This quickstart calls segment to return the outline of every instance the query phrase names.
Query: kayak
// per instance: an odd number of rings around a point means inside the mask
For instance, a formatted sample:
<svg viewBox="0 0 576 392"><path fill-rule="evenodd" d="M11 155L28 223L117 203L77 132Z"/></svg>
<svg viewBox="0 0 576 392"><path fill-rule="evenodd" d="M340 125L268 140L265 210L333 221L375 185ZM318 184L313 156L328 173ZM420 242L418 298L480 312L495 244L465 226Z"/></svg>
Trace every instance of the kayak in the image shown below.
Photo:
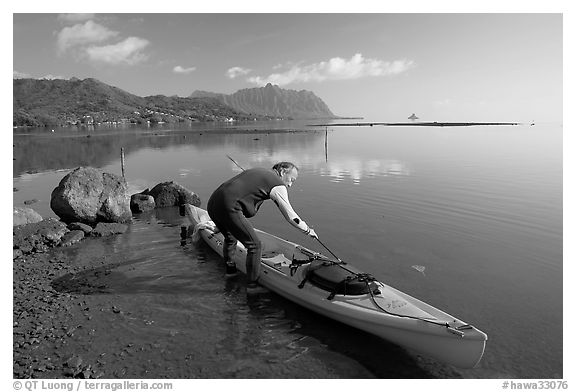
<svg viewBox="0 0 576 392"><path fill-rule="evenodd" d="M487 335L478 329L430 305L377 280L373 277L340 260L336 261L297 244L256 229L262 244L262 256L259 283L271 291L317 313L372 334L399 345L460 368L473 368L479 363L484 353ZM207 211L189 204L184 204L185 215L190 224L187 230L194 229L194 236L201 238L222 257L224 239L210 219ZM234 261L238 270L246 274L246 249L239 241Z"/></svg>

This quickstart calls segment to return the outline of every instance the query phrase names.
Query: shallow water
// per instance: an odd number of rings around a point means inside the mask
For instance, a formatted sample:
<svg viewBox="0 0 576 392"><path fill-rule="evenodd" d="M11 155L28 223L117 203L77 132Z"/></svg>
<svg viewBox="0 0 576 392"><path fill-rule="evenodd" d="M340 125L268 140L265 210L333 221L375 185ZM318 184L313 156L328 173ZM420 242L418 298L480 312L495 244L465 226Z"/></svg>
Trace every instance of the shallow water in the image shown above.
<svg viewBox="0 0 576 392"><path fill-rule="evenodd" d="M562 127L555 125L445 128L391 127L314 129L300 123L246 125L241 134L211 133L200 126L194 130L165 128L117 130L82 130L58 129L53 134L34 130L14 131L14 206L22 206L26 200L38 199L31 206L44 216L54 216L49 207L50 192L71 168L89 164L120 175L120 147L126 150L126 177L133 193L171 179L197 193L205 204L214 187L240 170L225 157L230 154L242 167L269 166L280 160L294 161L300 168L299 179L290 190L290 200L301 216L313 226L325 244L340 257L385 282L478 327L489 335L485 356L477 370L458 370L425 360L358 331L317 316L271 293L253 304L246 299L242 281L225 282L220 259L206 247L179 243L181 219L174 208L137 216L127 233L114 239L96 253L88 249L99 244L96 240L68 250L69 258L101 253L118 265L107 274L88 274L95 282L93 295L115 295L150 312L151 324L125 321L120 327L138 334L142 324L155 333L159 342L170 341L170 334L204 333L206 344L196 348L204 366L221 366L223 378L236 376L290 378L314 377L308 369L314 369L318 377L371 377L562 378ZM291 228L272 205L266 202L253 222L255 226L319 251L323 249ZM278 133L265 131L280 126L297 131Z"/></svg>
<svg viewBox="0 0 576 392"><path fill-rule="evenodd" d="M312 313L272 293L251 297L246 296L244 277L224 279L224 267L218 257L205 245L179 240L181 220L177 208L168 208L141 215L135 219L128 232L121 236L100 240L86 239L81 246L57 250L59 257L78 263L100 266L55 279L53 287L61 292L105 297L118 314L108 321L109 325L98 324L99 334L77 337L80 350L84 341L89 341L89 350L93 353L119 352L129 345L134 352L121 363L131 370L125 376L153 378L175 377L192 378L383 378L459 376L454 370L432 361L420 360L403 350L377 338ZM110 369L102 368L109 374L117 374L120 369L117 365ZM99 304L108 302L101 298Z"/></svg>

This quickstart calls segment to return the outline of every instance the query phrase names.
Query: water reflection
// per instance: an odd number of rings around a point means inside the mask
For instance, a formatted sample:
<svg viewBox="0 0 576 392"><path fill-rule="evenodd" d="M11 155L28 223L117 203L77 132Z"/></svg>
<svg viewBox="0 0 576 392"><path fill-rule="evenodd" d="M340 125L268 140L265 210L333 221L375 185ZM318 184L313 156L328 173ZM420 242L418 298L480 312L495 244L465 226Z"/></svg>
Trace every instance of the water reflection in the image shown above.
<svg viewBox="0 0 576 392"><path fill-rule="evenodd" d="M152 131L144 129L133 129L129 132L120 132L80 133L76 132L36 133L17 133L13 135L13 176L16 177L24 173L33 173L52 170L69 169L81 166L103 167L119 160L121 147L125 150L126 158L140 150L164 150L174 147L191 147L198 151L239 149L249 151L255 149L272 153L276 150L293 148L302 149L310 145L315 145L317 140L321 137L320 133L310 130L303 132L287 130L278 133L273 129L268 130L256 128L252 131L238 130L241 134L221 133L217 130L204 132L189 128L185 129L157 129Z"/></svg>
<svg viewBox="0 0 576 392"><path fill-rule="evenodd" d="M119 161L120 147L124 148L127 160L138 152L145 150L161 151L176 147L186 148L191 155L215 150L240 152L243 167L268 167L279 161L296 161L300 167L336 182L349 180L358 185L362 179L377 176L408 176L412 171L405 162L393 158L376 156L370 157L362 156L335 141L328 155L328 142L332 142L330 133L308 127L303 131L301 123L274 122L269 123L226 125L207 125L195 127L145 128L83 130L57 129L55 133L45 131L41 129L15 132L14 137L14 151L13 176L25 181L35 173L71 169L81 166L105 167ZM191 176L199 176L201 171L197 168L180 165L177 175L182 179ZM242 170L230 162L229 171L236 173ZM225 133L233 129L241 133Z"/></svg>
<svg viewBox="0 0 576 392"><path fill-rule="evenodd" d="M282 126L286 127L287 123L275 124L273 129L269 124L256 126L252 124L234 127L241 134L219 133L220 128L203 131L193 128L147 129L133 128L121 131L85 130L83 132L60 129L57 133L43 132L14 133L14 151L13 176L25 181L35 173L75 168L81 166L105 167L119 160L121 147L125 149L126 159L142 150L165 150L175 147L183 147L194 153L215 150L231 151L236 150L248 155L242 163L243 167L268 167L279 161L292 161L308 171L331 178L335 183L350 179L355 184L359 184L362 179L377 176L408 176L412 172L406 163L390 157L369 157L353 155L342 146L331 146L332 151L328 155L328 144L331 134L309 128L306 132L296 131L295 124L278 132L278 127ZM178 169L178 177L198 176L200 172L199 168L182 167ZM230 170L235 173L242 170L230 162ZM222 130L230 131L230 127Z"/></svg>
<svg viewBox="0 0 576 392"><path fill-rule="evenodd" d="M400 161L388 159L373 159L366 161L356 158L344 158L337 161L329 161L325 166L319 168L318 173L322 176L326 176L331 177L333 182L341 182L347 179L351 179L354 184L359 184L361 179L365 178L383 176L396 176L401 177L410 175L411 171L407 165Z"/></svg>
<svg viewBox="0 0 576 392"><path fill-rule="evenodd" d="M287 161L298 162L299 166L315 174L326 177L330 177L333 182L341 182L350 179L355 184L359 184L362 179L373 177L384 177L388 176L405 177L411 175L412 171L407 163L401 161L396 159L384 158L377 158L367 159L364 157L349 156L338 154L333 154L325 162L325 158L316 151L311 152L294 150L284 150L280 149L271 153L263 151L256 152L251 156L250 167L261 166L266 167L278 161ZM234 165L230 168L235 171L241 171Z"/></svg>

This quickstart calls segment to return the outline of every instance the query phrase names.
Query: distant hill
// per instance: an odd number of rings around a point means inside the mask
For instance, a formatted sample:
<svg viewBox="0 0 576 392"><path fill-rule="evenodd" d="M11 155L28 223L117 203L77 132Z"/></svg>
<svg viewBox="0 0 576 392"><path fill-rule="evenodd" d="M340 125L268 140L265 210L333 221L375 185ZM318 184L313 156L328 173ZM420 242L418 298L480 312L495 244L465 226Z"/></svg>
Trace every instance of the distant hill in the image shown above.
<svg viewBox="0 0 576 392"><path fill-rule="evenodd" d="M13 79L13 126L59 126L83 124L122 123L150 123L200 121L216 121L268 119L336 118L325 103L312 92L306 91L285 90L270 84L262 88L245 89L229 95L198 91L187 97L157 95L145 97L137 96L92 78L83 79L71 78L70 80L56 79Z"/></svg>
<svg viewBox="0 0 576 392"><path fill-rule="evenodd" d="M192 98L157 96L140 97L91 78L82 80L74 78L68 80L58 79L52 80L40 79L13 79L13 126L59 126L77 124L90 124L120 122L127 123L147 123L198 121L225 121L231 118L238 120L252 120L254 116L235 110L218 99L207 97Z"/></svg>
<svg viewBox="0 0 576 392"><path fill-rule="evenodd" d="M277 86L269 83L265 87L257 88L243 89L229 95L202 91L195 91L189 96L194 98L204 97L208 97L217 99L236 110L257 116L271 116L284 118L299 119L337 118L323 101L312 92L305 90L300 91L283 89Z"/></svg>

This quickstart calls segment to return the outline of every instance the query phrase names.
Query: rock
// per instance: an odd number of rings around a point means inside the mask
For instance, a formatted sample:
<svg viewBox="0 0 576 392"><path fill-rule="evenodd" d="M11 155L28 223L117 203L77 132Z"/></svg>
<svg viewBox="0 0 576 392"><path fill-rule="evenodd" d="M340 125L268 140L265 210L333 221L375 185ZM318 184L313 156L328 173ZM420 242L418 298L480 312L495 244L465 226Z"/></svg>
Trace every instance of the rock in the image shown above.
<svg viewBox="0 0 576 392"><path fill-rule="evenodd" d="M161 208L174 206L178 206L185 203L191 204L195 206L200 206L201 204L200 198L194 193L173 181L158 184L149 191L144 191L143 194L151 195L154 199L156 208Z"/></svg>
<svg viewBox="0 0 576 392"><path fill-rule="evenodd" d="M105 223L101 222L96 225L96 227L92 230L91 235L94 236L102 237L111 235L124 233L127 230L128 226L123 224L117 223Z"/></svg>
<svg viewBox="0 0 576 392"><path fill-rule="evenodd" d="M33 199L29 200L25 200L24 203L25 205L29 205L37 203L39 201L36 199Z"/></svg>
<svg viewBox="0 0 576 392"><path fill-rule="evenodd" d="M82 366L83 360L80 356L74 356L65 361L63 365L64 367L64 375L72 377L75 377L81 374L82 371L84 370Z"/></svg>
<svg viewBox="0 0 576 392"><path fill-rule="evenodd" d="M131 219L130 205L126 181L117 175L106 173L92 167L80 167L71 172L62 179L57 187L52 191L50 207L65 222L80 222L84 223L107 222L125 222Z"/></svg>
<svg viewBox="0 0 576 392"><path fill-rule="evenodd" d="M84 231L80 230L75 230L67 233L62 237L60 245L61 246L65 247L66 246L70 246L82 240L85 236L85 235Z"/></svg>
<svg viewBox="0 0 576 392"><path fill-rule="evenodd" d="M61 222L55 220L51 220L50 224L44 227L42 227L38 230L38 234L41 235L45 242L49 245L55 245L59 243L64 235L69 232L69 231L65 224Z"/></svg>
<svg viewBox="0 0 576 392"><path fill-rule="evenodd" d="M28 254L32 252L35 248L35 245L36 241L34 238L30 237L25 240L26 241L21 241L20 243L16 243L16 242L13 244L14 248L19 250L24 254Z"/></svg>
<svg viewBox="0 0 576 392"><path fill-rule="evenodd" d="M154 197L147 194L139 193L131 196L130 204L130 208L133 213L139 213L148 211L154 209L156 206Z"/></svg>
<svg viewBox="0 0 576 392"><path fill-rule="evenodd" d="M32 223L37 223L43 220L42 216L32 209L27 207L13 207L13 226L17 226Z"/></svg>
<svg viewBox="0 0 576 392"><path fill-rule="evenodd" d="M40 242L36 243L34 248L33 249L34 252L37 253L43 253L48 251L49 250L49 246L45 243L43 242ZM55 243L51 243L51 246L55 246L57 244Z"/></svg>
<svg viewBox="0 0 576 392"><path fill-rule="evenodd" d="M29 253L35 250L42 252L47 250L47 246L54 246L58 244L63 236L69 231L64 223L52 218L49 218L40 222L13 227L13 249L19 249L24 253Z"/></svg>
<svg viewBox="0 0 576 392"><path fill-rule="evenodd" d="M81 357L76 355L74 355L65 361L64 366L68 367L69 368L74 368L74 369L78 368L82 365L83 361Z"/></svg>
<svg viewBox="0 0 576 392"><path fill-rule="evenodd" d="M86 224L79 222L73 222L68 225L68 229L72 231L76 230L80 230L84 232L86 234L90 234L90 233L93 229L92 227Z"/></svg>

